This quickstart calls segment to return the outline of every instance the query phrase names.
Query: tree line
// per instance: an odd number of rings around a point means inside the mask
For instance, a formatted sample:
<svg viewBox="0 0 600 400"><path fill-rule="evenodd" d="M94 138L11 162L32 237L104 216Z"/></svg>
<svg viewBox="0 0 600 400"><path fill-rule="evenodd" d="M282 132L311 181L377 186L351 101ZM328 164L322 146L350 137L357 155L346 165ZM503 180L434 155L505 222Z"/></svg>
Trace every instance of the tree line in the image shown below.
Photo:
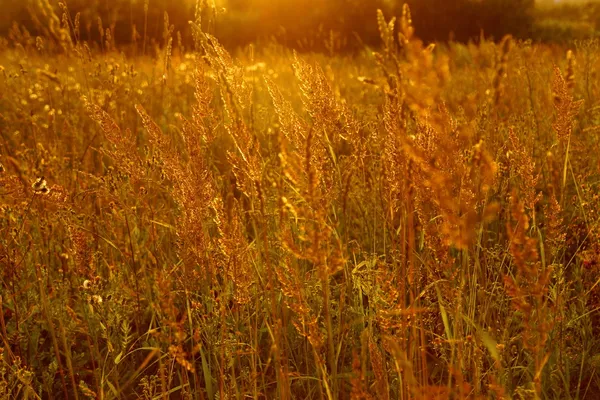
<svg viewBox="0 0 600 400"><path fill-rule="evenodd" d="M499 39L506 34L524 38L531 37L535 0L358 0L282 0L278 1L262 0L230 0L222 7L212 7L213 1L202 0L197 3L167 0L69 0L67 6L72 21L78 13L80 38L92 42L99 42L108 27L115 42L128 43L145 38L160 45L166 28L173 26L173 36L189 44L192 35L189 21L194 19L200 14L204 23L204 29L212 31L226 46L233 47L261 40L276 40L288 46L313 49L334 46L349 49L378 43L379 37L376 20L376 9L382 9L387 16L400 15L404 2L410 5L418 36L427 41L442 41L450 39L464 41L483 35ZM61 22L64 9L50 0L37 0L33 2L11 2L0 21L0 34L6 35L14 23L27 30L32 36L44 34L47 15L39 9L45 4L53 9ZM169 17L166 23L165 12Z"/></svg>

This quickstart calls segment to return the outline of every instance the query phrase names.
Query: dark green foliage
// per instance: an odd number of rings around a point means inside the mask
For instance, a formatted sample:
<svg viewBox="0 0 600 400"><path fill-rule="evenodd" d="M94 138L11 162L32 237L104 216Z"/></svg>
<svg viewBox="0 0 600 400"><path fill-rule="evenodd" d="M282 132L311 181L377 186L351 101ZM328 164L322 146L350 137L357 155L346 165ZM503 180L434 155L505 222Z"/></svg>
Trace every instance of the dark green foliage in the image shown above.
<svg viewBox="0 0 600 400"><path fill-rule="evenodd" d="M409 0L416 29L424 40L445 40L452 38L456 40L465 41L481 35L482 31L484 35L500 39L508 33L518 37L530 37L533 20L534 0L461 0L451 1L429 0Z"/></svg>

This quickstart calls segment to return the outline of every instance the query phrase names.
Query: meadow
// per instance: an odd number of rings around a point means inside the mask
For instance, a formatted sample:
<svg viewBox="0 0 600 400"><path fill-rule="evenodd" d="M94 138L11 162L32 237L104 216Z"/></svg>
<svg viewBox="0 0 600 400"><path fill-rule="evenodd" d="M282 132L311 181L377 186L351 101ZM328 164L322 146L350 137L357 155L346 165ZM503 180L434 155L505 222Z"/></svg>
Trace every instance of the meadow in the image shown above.
<svg viewBox="0 0 600 400"><path fill-rule="evenodd" d="M511 38L434 45L420 42L407 6L397 20L381 13L371 22L379 27L381 46L350 54L339 54L333 33L326 53L297 52L269 41L229 52L197 21L193 24L194 46L185 46L165 17L163 40L148 42L141 36L126 50L114 42L109 28L101 28L98 44L80 41L79 20L66 13L49 28L53 36L33 36L16 28L0 45L0 399L555 399L597 399L600 395L600 137L600 49L598 40L583 40L563 45L543 45Z"/></svg>

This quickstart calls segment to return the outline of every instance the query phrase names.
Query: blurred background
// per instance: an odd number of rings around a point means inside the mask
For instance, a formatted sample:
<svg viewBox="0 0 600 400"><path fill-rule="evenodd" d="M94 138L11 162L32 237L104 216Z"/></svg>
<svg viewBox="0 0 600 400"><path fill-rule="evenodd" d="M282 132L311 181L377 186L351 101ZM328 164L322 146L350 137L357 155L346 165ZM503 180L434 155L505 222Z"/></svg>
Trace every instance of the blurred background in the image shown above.
<svg viewBox="0 0 600 400"><path fill-rule="evenodd" d="M190 43L191 29L188 21L193 20L197 8L203 9L204 28L214 34L229 48L263 40L273 40L293 48L316 50L331 48L333 42L341 50L350 50L379 42L375 10L382 8L388 17L400 14L404 2L410 4L418 36L425 40L449 40L466 41L483 35L497 39L509 33L517 37L547 42L561 42L596 37L600 31L600 3L596 1L564 0L328 0L86 0L61 0L67 5L72 18L79 12L82 40L98 41L100 20L105 29L110 26L115 42L123 44L143 35L145 26L148 39L160 44L164 29L164 13L168 12L170 24L174 25L174 37L180 37L182 42ZM62 14L59 0L0 0L0 6L3 12L0 18L0 35L8 35L14 23L34 36L43 34L48 21L48 8L54 9L59 19Z"/></svg>

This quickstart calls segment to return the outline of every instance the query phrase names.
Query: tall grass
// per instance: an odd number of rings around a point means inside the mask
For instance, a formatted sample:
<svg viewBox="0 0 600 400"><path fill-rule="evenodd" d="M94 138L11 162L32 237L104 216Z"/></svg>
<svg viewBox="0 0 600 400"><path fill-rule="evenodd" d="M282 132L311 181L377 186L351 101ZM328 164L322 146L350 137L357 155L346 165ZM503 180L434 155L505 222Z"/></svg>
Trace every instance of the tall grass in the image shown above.
<svg viewBox="0 0 600 400"><path fill-rule="evenodd" d="M598 50L596 42L579 43L570 50L536 45L507 37L500 43L424 45L417 37L408 6L397 19L376 16L383 43L380 51L353 55L296 54L280 46L249 47L232 55L204 30L200 17L193 22L196 50L188 53L173 37L174 29L165 15L161 47L143 38L131 57L121 53L104 27L101 44L82 43L77 33L81 22L63 6L63 16L49 17L47 36L32 38L16 31L4 42L0 60L0 398L197 399L464 399L468 398L593 399L600 395L600 345L599 216L598 99Z"/></svg>

